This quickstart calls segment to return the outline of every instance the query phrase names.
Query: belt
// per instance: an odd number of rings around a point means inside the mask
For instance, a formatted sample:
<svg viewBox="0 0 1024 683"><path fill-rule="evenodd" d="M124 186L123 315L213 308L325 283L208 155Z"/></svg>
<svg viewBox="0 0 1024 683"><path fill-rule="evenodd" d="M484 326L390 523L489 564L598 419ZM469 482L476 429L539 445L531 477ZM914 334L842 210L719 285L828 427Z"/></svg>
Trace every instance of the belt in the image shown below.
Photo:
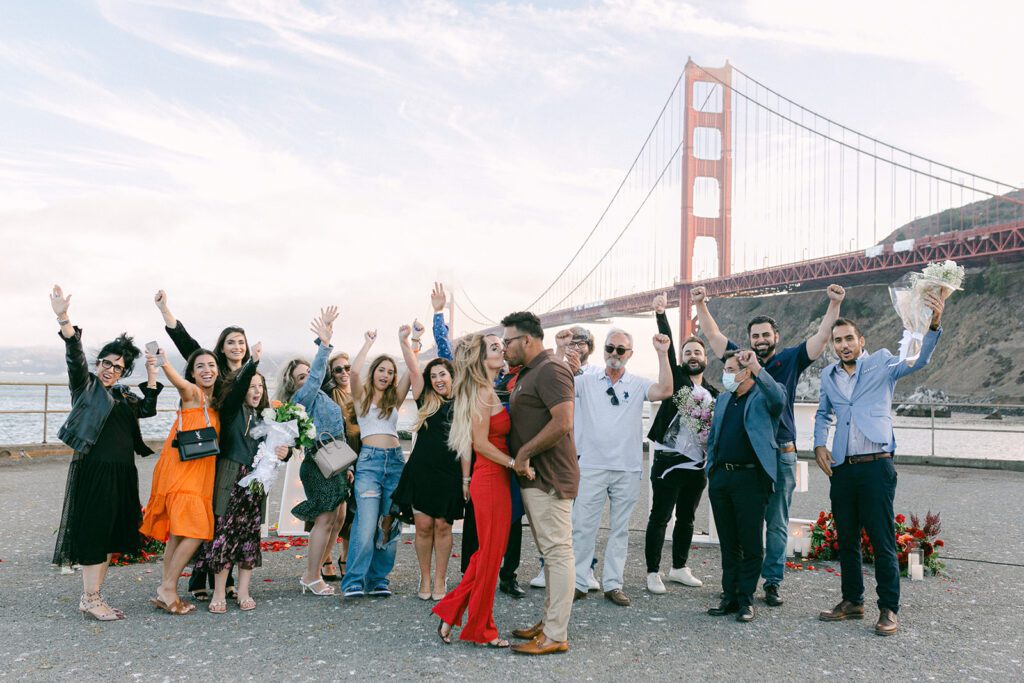
<svg viewBox="0 0 1024 683"><path fill-rule="evenodd" d="M844 463L855 464L859 464L884 459L892 458L894 454L887 452L881 452L879 453L851 456L847 456L844 461Z"/></svg>
<svg viewBox="0 0 1024 683"><path fill-rule="evenodd" d="M797 452L796 446L792 441L787 443L781 444L779 446L779 452L784 453L793 453Z"/></svg>
<svg viewBox="0 0 1024 683"><path fill-rule="evenodd" d="M753 463L742 464L730 463L722 463L717 466L724 468L726 471L749 470L756 469L758 465Z"/></svg>

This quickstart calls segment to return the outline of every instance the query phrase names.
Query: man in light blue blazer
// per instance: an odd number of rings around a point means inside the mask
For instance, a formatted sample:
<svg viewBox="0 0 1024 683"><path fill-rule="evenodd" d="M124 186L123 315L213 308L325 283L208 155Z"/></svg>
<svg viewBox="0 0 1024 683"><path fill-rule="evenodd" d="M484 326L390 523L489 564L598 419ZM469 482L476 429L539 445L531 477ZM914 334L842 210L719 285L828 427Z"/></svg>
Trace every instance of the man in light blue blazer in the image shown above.
<svg viewBox="0 0 1024 683"><path fill-rule="evenodd" d="M760 364L752 350L732 351L725 353L722 382L725 390L717 399L708 440L706 465L709 482L709 497L719 537L722 560L722 595L720 604L708 610L708 614L716 617L736 612L736 621L749 622L754 618L753 600L764 556L762 529L765 511L777 477L777 427L786 402L786 391Z"/></svg>
<svg viewBox="0 0 1024 683"><path fill-rule="evenodd" d="M818 614L822 621L834 621L864 618L864 589L861 548L861 528L866 531L874 549L879 615L874 631L879 635L894 635L898 629L900 581L894 526L894 500L897 476L893 461L895 441L892 425L891 408L896 381L926 366L941 334L940 323L944 305L940 297L927 293L924 298L933 311L930 329L924 337L920 354L912 366L883 348L869 354L865 349L865 340L853 320L838 319L832 327L832 343L839 360L822 370L819 406L815 417L814 444L817 463L830 479L830 498L838 539L842 578L842 601L833 608ZM832 451L827 448L828 430L834 423L835 431Z"/></svg>

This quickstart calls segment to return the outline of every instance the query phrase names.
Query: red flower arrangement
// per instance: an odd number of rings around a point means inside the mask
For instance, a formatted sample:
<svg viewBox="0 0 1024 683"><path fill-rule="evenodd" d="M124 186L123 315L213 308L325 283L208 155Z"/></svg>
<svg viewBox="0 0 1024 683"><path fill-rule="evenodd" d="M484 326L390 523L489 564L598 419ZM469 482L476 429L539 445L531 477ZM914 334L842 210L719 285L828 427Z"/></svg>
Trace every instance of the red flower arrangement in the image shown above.
<svg viewBox="0 0 1024 683"><path fill-rule="evenodd" d="M944 564L938 559L939 549L945 546L944 541L938 538L941 528L940 514L927 511L923 525L916 514L911 514L909 526L904 514L895 514L894 525L898 558L901 574L906 577L909 551L919 547L923 552L925 571L932 575L940 573L944 568ZM821 511L817 522L810 524L811 538L811 549L808 559L825 560L837 560L839 555L838 533L835 528L832 514ZM874 563L874 552L866 532L861 529L861 549L864 563Z"/></svg>
<svg viewBox="0 0 1024 683"><path fill-rule="evenodd" d="M137 554L121 553L113 553L110 563L113 566L125 566L136 564L144 563L158 556L162 555L165 549L165 543L147 536L140 534L140 549Z"/></svg>

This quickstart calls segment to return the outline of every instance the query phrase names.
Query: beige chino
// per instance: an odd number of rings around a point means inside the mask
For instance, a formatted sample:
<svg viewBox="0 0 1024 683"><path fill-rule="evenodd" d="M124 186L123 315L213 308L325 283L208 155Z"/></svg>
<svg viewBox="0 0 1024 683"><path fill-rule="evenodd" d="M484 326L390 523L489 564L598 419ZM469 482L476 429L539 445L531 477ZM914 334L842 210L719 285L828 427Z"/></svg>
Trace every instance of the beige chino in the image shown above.
<svg viewBox="0 0 1024 683"><path fill-rule="evenodd" d="M572 500L558 498L553 491L547 492L534 488L523 488L521 492L525 509L537 548L544 559L544 569L546 585L546 594L544 612L544 634L550 639L556 641L568 641L567 633L574 597L576 571L572 542Z"/></svg>

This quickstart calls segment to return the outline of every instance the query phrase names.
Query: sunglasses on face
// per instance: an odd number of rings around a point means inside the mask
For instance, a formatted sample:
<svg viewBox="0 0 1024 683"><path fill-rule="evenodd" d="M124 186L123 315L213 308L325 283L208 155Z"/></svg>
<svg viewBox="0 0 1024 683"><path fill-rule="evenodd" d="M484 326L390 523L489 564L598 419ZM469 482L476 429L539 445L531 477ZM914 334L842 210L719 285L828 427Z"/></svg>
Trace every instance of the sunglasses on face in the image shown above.
<svg viewBox="0 0 1024 683"><path fill-rule="evenodd" d="M104 369L108 370L112 370L114 374L120 375L125 371L125 366L116 364L106 359L98 360L98 365Z"/></svg>
<svg viewBox="0 0 1024 683"><path fill-rule="evenodd" d="M336 366L332 369L332 374L337 374L348 373L351 369L351 365L342 365Z"/></svg>
<svg viewBox="0 0 1024 683"><path fill-rule="evenodd" d="M606 353L612 354L616 354L620 356L623 356L632 349L619 345L621 346L606 345L604 348Z"/></svg>

